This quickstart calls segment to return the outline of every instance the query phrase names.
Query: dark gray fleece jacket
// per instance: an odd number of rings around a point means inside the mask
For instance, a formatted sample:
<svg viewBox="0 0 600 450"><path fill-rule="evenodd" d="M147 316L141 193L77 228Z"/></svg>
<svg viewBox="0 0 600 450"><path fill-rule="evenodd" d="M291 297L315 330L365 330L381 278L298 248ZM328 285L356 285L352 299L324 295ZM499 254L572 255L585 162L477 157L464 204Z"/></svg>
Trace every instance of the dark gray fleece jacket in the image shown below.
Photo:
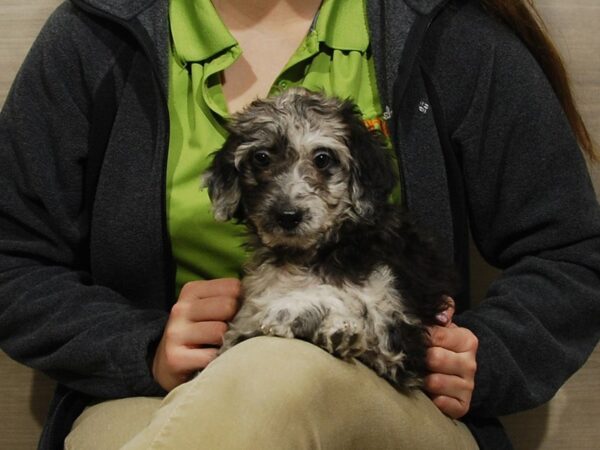
<svg viewBox="0 0 600 450"><path fill-rule="evenodd" d="M73 419L90 400L163 393L150 374L149 363L174 299L174 273L165 217L165 173L169 126L166 101L168 40L167 0L73 0L60 6L45 26L17 76L0 117L0 345L10 356L55 378L59 385L40 447L60 448ZM483 12L476 0L373 0L368 3L368 16L381 96L387 109L402 176L404 201L413 216L438 239L438 246L460 266L467 281L467 227L484 258L504 271L479 307L470 310L467 290L460 298L458 324L472 330L480 340L476 385L470 414L465 419L483 449L511 447L494 417L539 405L551 398L563 382L582 365L600 338L600 211L580 152L560 106L537 63L513 34Z"/></svg>

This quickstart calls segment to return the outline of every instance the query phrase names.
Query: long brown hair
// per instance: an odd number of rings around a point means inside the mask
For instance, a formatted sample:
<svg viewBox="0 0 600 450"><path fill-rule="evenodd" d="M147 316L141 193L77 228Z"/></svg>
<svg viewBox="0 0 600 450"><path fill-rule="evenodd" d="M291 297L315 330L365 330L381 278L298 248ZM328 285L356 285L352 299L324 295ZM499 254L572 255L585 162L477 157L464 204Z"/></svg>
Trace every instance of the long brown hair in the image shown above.
<svg viewBox="0 0 600 450"><path fill-rule="evenodd" d="M543 21L532 0L480 0L485 8L513 29L531 52L545 73L562 105L567 117L581 147L586 155L592 160L598 162L598 157L595 152L593 142L582 118L576 106L570 86L568 75L561 57L549 36Z"/></svg>

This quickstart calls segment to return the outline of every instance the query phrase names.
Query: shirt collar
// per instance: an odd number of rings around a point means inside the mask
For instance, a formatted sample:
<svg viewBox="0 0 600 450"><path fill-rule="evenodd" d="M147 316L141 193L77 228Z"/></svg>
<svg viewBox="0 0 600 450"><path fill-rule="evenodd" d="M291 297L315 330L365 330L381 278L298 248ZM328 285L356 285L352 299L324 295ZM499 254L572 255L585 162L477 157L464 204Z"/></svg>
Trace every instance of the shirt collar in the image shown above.
<svg viewBox="0 0 600 450"><path fill-rule="evenodd" d="M194 62L203 61L236 45L236 41L222 21L210 0L171 0L169 8L170 25L174 51L177 57L184 62Z"/></svg>
<svg viewBox="0 0 600 450"><path fill-rule="evenodd" d="M321 7L315 26L319 41L323 42L329 47L333 49L346 50L366 51L369 45L369 38L366 15L365 0L324 0Z"/></svg>
<svg viewBox="0 0 600 450"><path fill-rule="evenodd" d="M169 7L170 25L174 51L176 55L182 62L203 61L236 45L236 41L222 21L210 0L171 0ZM369 41L364 0L324 0L318 14L314 28L319 40L332 49L365 52L369 45Z"/></svg>

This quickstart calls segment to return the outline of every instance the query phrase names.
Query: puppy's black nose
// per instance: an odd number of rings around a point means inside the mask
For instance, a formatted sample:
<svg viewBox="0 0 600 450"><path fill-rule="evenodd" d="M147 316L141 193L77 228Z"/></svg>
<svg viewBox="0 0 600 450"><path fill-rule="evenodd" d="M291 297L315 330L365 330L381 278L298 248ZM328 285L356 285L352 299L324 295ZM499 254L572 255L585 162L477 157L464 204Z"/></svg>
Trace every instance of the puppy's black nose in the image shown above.
<svg viewBox="0 0 600 450"><path fill-rule="evenodd" d="M277 218L277 223L284 229L290 231L296 228L300 223L302 221L303 215L301 211L293 210L287 210L278 213Z"/></svg>

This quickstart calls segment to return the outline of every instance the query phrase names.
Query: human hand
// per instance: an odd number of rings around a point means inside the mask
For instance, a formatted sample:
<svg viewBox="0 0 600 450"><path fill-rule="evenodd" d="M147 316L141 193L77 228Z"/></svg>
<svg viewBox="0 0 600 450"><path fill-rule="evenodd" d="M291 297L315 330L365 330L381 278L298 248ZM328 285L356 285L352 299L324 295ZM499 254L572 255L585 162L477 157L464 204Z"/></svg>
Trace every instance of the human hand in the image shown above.
<svg viewBox="0 0 600 450"><path fill-rule="evenodd" d="M430 344L426 357L426 364L431 373L425 378L424 389L438 408L445 414L453 419L457 419L463 416L468 412L475 384L474 382L477 365L476 358L478 343L477 337L468 329L459 327L451 321L455 310L454 301L448 297L448 309L438 317L441 326L429 326Z"/></svg>
<svg viewBox="0 0 600 450"><path fill-rule="evenodd" d="M236 315L238 308L238 298L240 294L240 282L236 279L219 279L207 281L194 281L184 285L177 301L172 308L163 334L155 353L152 366L153 377L165 390L169 391L188 380L196 372L207 366L217 355L217 347L221 345L223 336L227 329L227 323Z"/></svg>

